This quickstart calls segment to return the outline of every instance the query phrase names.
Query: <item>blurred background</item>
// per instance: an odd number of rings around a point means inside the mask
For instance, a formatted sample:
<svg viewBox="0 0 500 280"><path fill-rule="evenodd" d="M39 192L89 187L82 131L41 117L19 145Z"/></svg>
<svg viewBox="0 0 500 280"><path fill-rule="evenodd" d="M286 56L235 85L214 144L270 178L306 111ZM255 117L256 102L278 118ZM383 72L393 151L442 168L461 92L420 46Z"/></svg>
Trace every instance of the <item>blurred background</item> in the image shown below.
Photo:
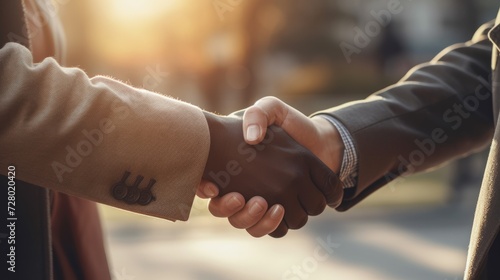
<svg viewBox="0 0 500 280"><path fill-rule="evenodd" d="M137 86L193 103L207 110L225 114L247 106L266 95L277 96L306 114L364 97L399 80L413 65L429 60L447 45L468 40L481 24L494 18L498 9L498 0L419 0L319 0L315 1L275 0L53 0L64 24L68 43L68 65L83 68L90 75L107 75ZM101 206L113 278L118 280L143 279L462 279L473 213L487 153L483 152L432 172L398 180L378 192L347 213L338 213L331 209L311 220L303 229L291 232L282 239L263 238L253 239L243 231L234 229L224 220L211 217L204 201L196 199L189 222L174 223Z"/></svg>

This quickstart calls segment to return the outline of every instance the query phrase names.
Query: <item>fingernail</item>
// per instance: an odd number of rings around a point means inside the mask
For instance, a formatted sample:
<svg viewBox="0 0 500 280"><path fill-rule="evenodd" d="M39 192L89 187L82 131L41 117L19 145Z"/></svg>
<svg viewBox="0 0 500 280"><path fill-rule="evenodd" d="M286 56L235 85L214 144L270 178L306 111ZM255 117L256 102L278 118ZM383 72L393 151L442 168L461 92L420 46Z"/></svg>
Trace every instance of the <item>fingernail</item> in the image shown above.
<svg viewBox="0 0 500 280"><path fill-rule="evenodd" d="M272 219L276 219L281 215L281 211L282 207L278 205L274 206L271 212L270 216Z"/></svg>
<svg viewBox="0 0 500 280"><path fill-rule="evenodd" d="M226 206L231 210L232 210L236 209L242 205L242 203L237 198L233 197L232 197L227 201Z"/></svg>
<svg viewBox="0 0 500 280"><path fill-rule="evenodd" d="M256 216L260 214L264 209L259 203L254 203L250 208L249 210L249 214L253 216Z"/></svg>
<svg viewBox="0 0 500 280"><path fill-rule="evenodd" d="M254 141L258 139L260 134L260 129L258 125L252 124L254 125L249 125L247 128L247 133L246 137L248 141Z"/></svg>
<svg viewBox="0 0 500 280"><path fill-rule="evenodd" d="M206 195L211 198L215 196L216 193L213 186L209 185L205 187L204 191L205 195Z"/></svg>

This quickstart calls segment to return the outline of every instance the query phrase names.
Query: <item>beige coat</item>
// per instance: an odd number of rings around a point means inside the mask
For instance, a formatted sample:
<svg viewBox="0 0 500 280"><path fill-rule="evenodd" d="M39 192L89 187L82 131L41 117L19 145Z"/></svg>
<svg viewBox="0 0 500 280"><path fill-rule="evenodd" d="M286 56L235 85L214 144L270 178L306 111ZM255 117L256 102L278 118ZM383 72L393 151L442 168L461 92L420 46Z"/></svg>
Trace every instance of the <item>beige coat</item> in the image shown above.
<svg viewBox="0 0 500 280"><path fill-rule="evenodd" d="M62 61L64 53L64 41L57 19L48 12L49 0L23 0L29 34L30 50L17 43L9 43L0 50L0 174L7 175L7 166L14 165L16 169L16 179L52 190L52 237L56 274L65 279L80 277L87 279L109 279L106 261L101 249L102 241L96 246L83 245L83 239L89 240L91 234L100 241L100 229L95 206L82 198L135 212L172 220L187 220L191 206L207 160L209 148L209 131L204 115L198 107L144 90L135 88L106 77L89 77L79 69L61 67L57 61ZM130 187L140 175L144 179L137 185L140 190L146 189L148 184L153 185L148 194L155 196L153 200L147 199L141 203L139 197L133 198L128 203L123 199L115 199L111 193L127 171L129 175L124 185ZM64 258L75 253L71 251L77 250L79 266ZM60 241L70 234L74 234L72 242ZM38 20L39 15L44 17L43 21ZM85 273L75 272L82 268Z"/></svg>

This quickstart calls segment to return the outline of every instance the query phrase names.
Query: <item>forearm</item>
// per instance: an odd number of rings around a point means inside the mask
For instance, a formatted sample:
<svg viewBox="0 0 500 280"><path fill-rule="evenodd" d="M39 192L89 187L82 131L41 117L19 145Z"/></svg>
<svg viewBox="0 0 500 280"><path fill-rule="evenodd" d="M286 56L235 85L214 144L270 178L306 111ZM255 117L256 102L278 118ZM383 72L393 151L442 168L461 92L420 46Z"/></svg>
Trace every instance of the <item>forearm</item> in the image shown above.
<svg viewBox="0 0 500 280"><path fill-rule="evenodd" d="M318 113L329 115L337 119L348 129L354 140L359 160L358 185L344 194L347 201L354 198L354 202L347 202L340 208L347 208L384 184L399 176L427 169L459 156L469 153L487 145L491 139L493 131L492 99L490 85L490 74L491 44L486 35L486 30L482 30L468 43L456 45L444 51L429 63L420 65L411 70L400 82L376 93L365 100L352 103Z"/></svg>
<svg viewBox="0 0 500 280"><path fill-rule="evenodd" d="M128 210L165 218L186 220L208 156L209 142L208 128L202 112L199 108L143 90L136 89L111 79L100 77L89 79L81 70L61 67L52 59L47 59L39 64L33 64L31 55L27 49L12 44L0 50L0 118L2 122L0 129L0 174L6 174L8 165L15 164L18 178L27 182ZM157 181L150 191L156 199L143 206L135 202L118 199L112 195L112 188L127 172L131 172L126 185L132 185L138 176L144 177L138 188L143 189L153 180Z"/></svg>
<svg viewBox="0 0 500 280"><path fill-rule="evenodd" d="M312 117L311 120L313 122L317 132L317 137L314 138L319 140L317 143L310 146L310 150L319 158L332 170L339 175L341 172L341 167L343 162L344 152L344 143L338 130L335 126L326 119L322 117L316 116L318 117Z"/></svg>

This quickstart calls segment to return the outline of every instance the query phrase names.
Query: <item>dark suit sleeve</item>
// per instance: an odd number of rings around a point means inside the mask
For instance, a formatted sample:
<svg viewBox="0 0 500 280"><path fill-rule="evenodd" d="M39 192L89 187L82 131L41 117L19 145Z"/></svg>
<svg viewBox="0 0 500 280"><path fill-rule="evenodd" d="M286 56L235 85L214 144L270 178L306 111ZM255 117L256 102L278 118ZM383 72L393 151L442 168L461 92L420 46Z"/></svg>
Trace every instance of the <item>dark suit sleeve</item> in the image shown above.
<svg viewBox="0 0 500 280"><path fill-rule="evenodd" d="M353 138L358 156L358 178L356 187L345 189L344 201L337 209L342 211L348 209L379 188L396 178L431 168L451 159L468 154L489 144L494 130L493 125L491 82L491 61L492 45L487 36L488 31L493 25L493 21L482 26L476 33L470 42L451 46L444 50L431 61L417 66L411 70L397 83L379 91L365 99L322 111L315 114L328 114L339 120L348 130Z"/></svg>

